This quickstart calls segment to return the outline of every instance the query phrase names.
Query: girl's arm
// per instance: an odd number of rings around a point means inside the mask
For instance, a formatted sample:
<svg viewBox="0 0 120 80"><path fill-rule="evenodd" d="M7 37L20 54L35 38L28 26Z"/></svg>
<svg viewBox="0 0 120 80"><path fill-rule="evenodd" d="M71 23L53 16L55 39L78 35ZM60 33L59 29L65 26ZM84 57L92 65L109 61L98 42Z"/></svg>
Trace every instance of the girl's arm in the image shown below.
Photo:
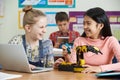
<svg viewBox="0 0 120 80"><path fill-rule="evenodd" d="M54 61L53 46L52 41L51 40L47 40L49 41L49 44L47 44L48 48L48 52L46 56L47 66L48 67L53 67Z"/></svg>

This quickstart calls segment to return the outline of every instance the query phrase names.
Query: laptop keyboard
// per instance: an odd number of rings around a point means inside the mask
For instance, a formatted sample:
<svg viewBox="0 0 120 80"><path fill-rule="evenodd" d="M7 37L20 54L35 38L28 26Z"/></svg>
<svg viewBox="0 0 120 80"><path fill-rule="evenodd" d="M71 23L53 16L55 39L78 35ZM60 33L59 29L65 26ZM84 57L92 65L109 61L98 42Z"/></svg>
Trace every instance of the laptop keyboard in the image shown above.
<svg viewBox="0 0 120 80"><path fill-rule="evenodd" d="M41 70L43 70L39 67L35 67L37 68L32 69L32 71Z"/></svg>

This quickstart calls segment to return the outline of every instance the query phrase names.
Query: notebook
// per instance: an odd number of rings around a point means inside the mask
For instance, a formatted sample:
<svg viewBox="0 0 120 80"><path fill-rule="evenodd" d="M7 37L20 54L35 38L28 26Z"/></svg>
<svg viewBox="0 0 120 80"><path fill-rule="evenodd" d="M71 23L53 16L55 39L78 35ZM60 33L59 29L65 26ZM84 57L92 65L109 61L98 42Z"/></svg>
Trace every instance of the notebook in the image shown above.
<svg viewBox="0 0 120 80"><path fill-rule="evenodd" d="M0 44L0 64L1 64L3 69L8 70L14 71L25 72L33 73L37 72L41 72L50 71L54 69L52 68L37 67L36 69L32 70L30 69L29 64L26 53L25 52L23 45L19 45L9 44Z"/></svg>
<svg viewBox="0 0 120 80"><path fill-rule="evenodd" d="M95 74L95 76L100 77L120 77L120 72L114 71L104 71L106 72L102 72Z"/></svg>
<svg viewBox="0 0 120 80"><path fill-rule="evenodd" d="M5 80L17 78L22 77L22 75L14 74L12 74L0 72L0 80Z"/></svg>

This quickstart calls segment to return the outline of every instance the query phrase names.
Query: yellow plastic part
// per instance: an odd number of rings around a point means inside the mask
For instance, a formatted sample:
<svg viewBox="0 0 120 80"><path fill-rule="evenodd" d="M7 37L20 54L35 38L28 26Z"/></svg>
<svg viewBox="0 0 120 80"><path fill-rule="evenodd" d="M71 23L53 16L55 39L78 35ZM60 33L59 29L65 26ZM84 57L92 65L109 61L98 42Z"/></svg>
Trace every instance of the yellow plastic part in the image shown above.
<svg viewBox="0 0 120 80"><path fill-rule="evenodd" d="M74 72L80 72L84 70L84 68L80 67L82 68L77 67L75 69L74 67Z"/></svg>
<svg viewBox="0 0 120 80"><path fill-rule="evenodd" d="M80 66L81 66L85 64L85 60L84 59L80 59Z"/></svg>
<svg viewBox="0 0 120 80"><path fill-rule="evenodd" d="M81 50L83 51L81 52L87 52L87 46L83 45L85 46L82 46Z"/></svg>
<svg viewBox="0 0 120 80"><path fill-rule="evenodd" d="M73 63L67 62L63 62L60 64L65 65L71 65Z"/></svg>
<svg viewBox="0 0 120 80"><path fill-rule="evenodd" d="M100 50L96 47L92 47L96 50L98 51Z"/></svg>

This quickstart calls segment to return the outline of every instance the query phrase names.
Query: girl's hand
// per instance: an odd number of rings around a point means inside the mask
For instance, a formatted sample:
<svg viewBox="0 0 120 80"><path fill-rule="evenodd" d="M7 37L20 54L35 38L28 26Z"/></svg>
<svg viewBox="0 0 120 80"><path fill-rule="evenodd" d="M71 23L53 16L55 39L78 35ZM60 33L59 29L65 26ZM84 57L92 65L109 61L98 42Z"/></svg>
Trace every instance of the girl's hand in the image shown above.
<svg viewBox="0 0 120 80"><path fill-rule="evenodd" d="M61 58L60 58L56 60L54 64L54 68L58 68L59 64L60 64L65 61Z"/></svg>
<svg viewBox="0 0 120 80"><path fill-rule="evenodd" d="M85 65L82 67L87 67L81 72L84 73L94 73L101 72L101 68L99 66L95 66Z"/></svg>
<svg viewBox="0 0 120 80"><path fill-rule="evenodd" d="M31 69L35 69L37 67L31 64L29 64L29 66Z"/></svg>

